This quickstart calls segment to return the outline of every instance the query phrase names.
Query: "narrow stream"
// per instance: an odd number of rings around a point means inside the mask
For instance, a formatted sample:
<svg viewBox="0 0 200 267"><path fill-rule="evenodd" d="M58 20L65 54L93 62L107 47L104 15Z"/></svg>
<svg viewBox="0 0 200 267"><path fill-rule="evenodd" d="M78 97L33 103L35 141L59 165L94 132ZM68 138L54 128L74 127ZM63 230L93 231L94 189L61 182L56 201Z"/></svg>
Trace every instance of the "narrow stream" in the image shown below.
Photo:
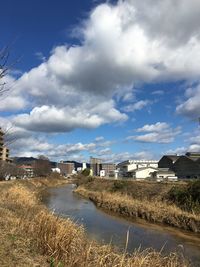
<svg viewBox="0 0 200 267"><path fill-rule="evenodd" d="M67 185L57 188L48 189L49 194L45 197L44 202L50 210L54 210L55 213L65 217L69 217L78 224L83 224L89 237L103 243L111 243L123 249L125 246L127 236L127 232L129 229L129 236L128 251L130 252L139 247L142 249L150 248L151 247L159 251L162 249L162 251L167 253L173 251L178 251L183 252L185 256L191 260L194 266L199 267L200 265L200 235L177 230L167 227L163 227L143 222L131 222L124 219L106 213L96 208L93 203L72 192L74 187L73 185Z"/></svg>

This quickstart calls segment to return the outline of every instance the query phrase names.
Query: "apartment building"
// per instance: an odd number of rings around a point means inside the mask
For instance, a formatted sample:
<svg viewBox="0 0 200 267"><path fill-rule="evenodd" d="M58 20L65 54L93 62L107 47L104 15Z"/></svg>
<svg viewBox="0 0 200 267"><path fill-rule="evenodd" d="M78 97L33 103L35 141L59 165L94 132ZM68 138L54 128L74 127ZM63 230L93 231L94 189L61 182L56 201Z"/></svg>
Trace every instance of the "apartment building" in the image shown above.
<svg viewBox="0 0 200 267"><path fill-rule="evenodd" d="M92 171L92 175L97 176L101 175L100 174L100 169L101 171L100 166L102 163L102 159L91 157L90 158L90 167Z"/></svg>
<svg viewBox="0 0 200 267"><path fill-rule="evenodd" d="M103 177L105 176L110 177L114 177L115 175L116 165L112 163L104 163L100 164L100 176Z"/></svg>
<svg viewBox="0 0 200 267"><path fill-rule="evenodd" d="M9 149L4 145L4 141L3 136L4 138L4 133L0 127L0 161L12 162L11 161L9 158Z"/></svg>
<svg viewBox="0 0 200 267"><path fill-rule="evenodd" d="M65 162L61 162L57 164L57 168L61 169L60 170L61 175L66 176L72 174L74 169L75 169L75 164L70 162L67 162L63 163Z"/></svg>
<svg viewBox="0 0 200 267"><path fill-rule="evenodd" d="M4 145L3 147L4 144L3 139L4 132L3 134L3 132L0 127L0 160L2 160L3 150Z"/></svg>

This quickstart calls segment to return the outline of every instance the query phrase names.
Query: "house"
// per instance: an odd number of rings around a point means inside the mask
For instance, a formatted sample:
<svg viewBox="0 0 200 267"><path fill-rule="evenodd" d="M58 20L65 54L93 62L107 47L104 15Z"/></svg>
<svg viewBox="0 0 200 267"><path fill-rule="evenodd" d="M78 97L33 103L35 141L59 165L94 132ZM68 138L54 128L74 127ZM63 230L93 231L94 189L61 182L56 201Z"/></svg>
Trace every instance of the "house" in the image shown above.
<svg viewBox="0 0 200 267"><path fill-rule="evenodd" d="M157 168L158 166L158 161L154 160L127 160L122 162L117 165L117 169L119 170L119 175L123 177L124 176L126 177L130 175L130 172L135 170L138 169L142 168L149 167Z"/></svg>
<svg viewBox="0 0 200 267"><path fill-rule="evenodd" d="M132 170L128 172L128 177L131 177L137 180L144 180L148 178L152 178L152 173L157 171L157 168L152 167L148 166L148 167L139 168Z"/></svg>
<svg viewBox="0 0 200 267"><path fill-rule="evenodd" d="M179 178L175 175L174 171L171 170L167 168L159 168L154 172L152 174L152 178L153 178L157 181L159 182L164 181L177 181L178 179Z"/></svg>

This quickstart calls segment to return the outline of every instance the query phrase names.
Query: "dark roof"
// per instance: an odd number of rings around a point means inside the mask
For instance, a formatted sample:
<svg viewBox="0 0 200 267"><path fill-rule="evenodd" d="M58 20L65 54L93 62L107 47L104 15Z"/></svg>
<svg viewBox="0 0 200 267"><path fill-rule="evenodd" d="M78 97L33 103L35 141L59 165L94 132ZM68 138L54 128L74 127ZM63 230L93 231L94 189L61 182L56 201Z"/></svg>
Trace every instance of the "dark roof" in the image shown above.
<svg viewBox="0 0 200 267"><path fill-rule="evenodd" d="M187 152L185 155L192 160L199 163L200 161L200 153L198 152Z"/></svg>
<svg viewBox="0 0 200 267"><path fill-rule="evenodd" d="M195 157L200 158L200 152L187 152L185 155L189 157Z"/></svg>
<svg viewBox="0 0 200 267"><path fill-rule="evenodd" d="M175 155L166 155L163 157L166 157L170 159L174 162L181 156Z"/></svg>

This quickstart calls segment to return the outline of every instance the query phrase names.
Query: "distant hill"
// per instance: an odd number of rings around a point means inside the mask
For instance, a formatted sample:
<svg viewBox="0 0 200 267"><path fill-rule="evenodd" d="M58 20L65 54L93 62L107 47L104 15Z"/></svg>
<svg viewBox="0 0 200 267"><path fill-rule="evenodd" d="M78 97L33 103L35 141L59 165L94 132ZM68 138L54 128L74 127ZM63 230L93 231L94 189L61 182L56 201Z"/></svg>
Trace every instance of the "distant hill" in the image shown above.
<svg viewBox="0 0 200 267"><path fill-rule="evenodd" d="M32 165L39 159L32 157L13 157L15 158L11 158L13 159L13 163L15 163L17 165ZM61 161L64 163L74 163L75 169L79 168L77 167L82 167L82 163L75 161ZM50 161L52 169L53 167L54 169L57 165L57 162L51 161ZM90 169L90 164L86 163L88 169L89 167Z"/></svg>
<svg viewBox="0 0 200 267"><path fill-rule="evenodd" d="M17 165L32 165L39 159L32 157L14 157L13 159L13 163L15 163ZM53 168L55 168L57 164L56 162L52 161L50 161L52 169Z"/></svg>
<svg viewBox="0 0 200 267"><path fill-rule="evenodd" d="M13 159L13 163L15 163L17 165L24 165L22 164L28 165L32 165L36 160L37 162L37 159L33 157L13 157L15 158L11 158Z"/></svg>

